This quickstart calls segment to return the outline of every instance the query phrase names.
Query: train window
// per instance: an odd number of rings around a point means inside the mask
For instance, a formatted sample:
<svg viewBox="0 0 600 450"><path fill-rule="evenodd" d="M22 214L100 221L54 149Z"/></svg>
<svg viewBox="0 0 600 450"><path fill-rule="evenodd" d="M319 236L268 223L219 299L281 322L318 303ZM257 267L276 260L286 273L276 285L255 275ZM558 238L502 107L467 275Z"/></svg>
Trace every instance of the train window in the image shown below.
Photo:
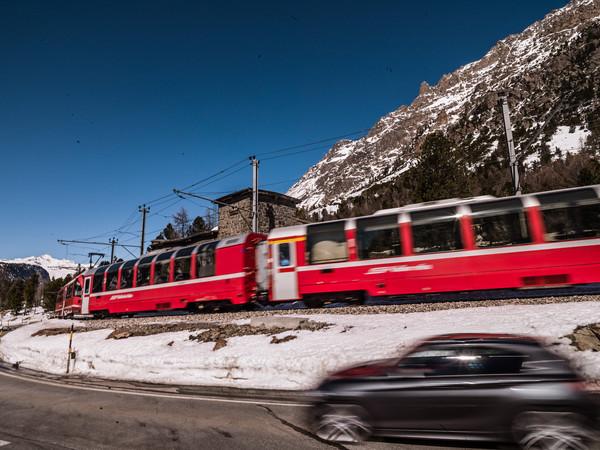
<svg viewBox="0 0 600 450"><path fill-rule="evenodd" d="M196 275L198 278L211 276L215 276L215 263L216 265L215 256L215 250L218 242L210 242L199 246L196 257L197 258L196 271Z"/></svg>
<svg viewBox="0 0 600 450"><path fill-rule="evenodd" d="M82 293L82 289L81 284L79 280L76 280L74 284L74 289L73 296L76 297L81 297Z"/></svg>
<svg viewBox="0 0 600 450"><path fill-rule="evenodd" d="M84 292L86 295L90 293L90 278L86 278L84 284Z"/></svg>
<svg viewBox="0 0 600 450"><path fill-rule="evenodd" d="M133 282L135 266L138 260L129 260L123 264L121 271L120 289L124 289L133 287Z"/></svg>
<svg viewBox="0 0 600 450"><path fill-rule="evenodd" d="M397 256L401 256L401 244L400 240L398 219L396 215L380 216L358 219L356 228L358 255L358 259L364 259L383 258Z"/></svg>
<svg viewBox="0 0 600 450"><path fill-rule="evenodd" d="M580 239L600 237L600 201L592 188L564 192L541 194L537 196L540 203L545 226L545 241L557 241L573 239Z"/></svg>
<svg viewBox="0 0 600 450"><path fill-rule="evenodd" d="M307 260L309 264L316 264L346 261L348 257L346 242L345 227L345 221L310 225L307 226L307 235L306 244Z"/></svg>
<svg viewBox="0 0 600 450"><path fill-rule="evenodd" d="M515 245L530 243L531 239L528 229L526 214L519 199L507 199L502 200L475 204L471 205L472 216L472 220L475 236L475 243L478 248L482 248Z"/></svg>
<svg viewBox="0 0 600 450"><path fill-rule="evenodd" d="M70 299L69 298L73 297L73 283L72 283L67 286L67 291L66 298Z"/></svg>
<svg viewBox="0 0 600 450"><path fill-rule="evenodd" d="M143 258L139 260L137 267L136 282L136 286L146 286L150 284L151 264L155 256L151 255Z"/></svg>
<svg viewBox="0 0 600 450"><path fill-rule="evenodd" d="M457 250L462 248L462 243L459 220L456 214L456 208L442 208L434 210L416 211L411 213L411 223L413 242L413 250L415 254L438 252L443 252Z"/></svg>
<svg viewBox="0 0 600 450"><path fill-rule="evenodd" d="M159 284L166 283L170 281L170 261L171 255L175 252L167 252L158 255L156 259L155 265L154 280L154 284Z"/></svg>
<svg viewBox="0 0 600 450"><path fill-rule="evenodd" d="M196 247L187 247L179 250L175 256L174 265L174 281L181 281L190 279L191 275L191 255Z"/></svg>
<svg viewBox="0 0 600 450"><path fill-rule="evenodd" d="M57 295L57 303L61 303L63 301L64 293L64 288L60 290Z"/></svg>
<svg viewBox="0 0 600 450"><path fill-rule="evenodd" d="M93 278L92 291L94 293L98 293L103 291L103 286L104 274L108 266L103 266L98 268L94 274Z"/></svg>
<svg viewBox="0 0 600 450"><path fill-rule="evenodd" d="M183 256L175 259L174 264L174 281L181 281L190 279L191 275L191 256Z"/></svg>
<svg viewBox="0 0 600 450"><path fill-rule="evenodd" d="M118 278L119 270L121 263L117 264L114 264L109 267L106 272L106 277L105 290L108 291L116 290L118 286Z"/></svg>
<svg viewBox="0 0 600 450"><path fill-rule="evenodd" d="M290 258L290 244L288 243L282 243L278 244L278 261L279 267L283 267L290 266L291 263Z"/></svg>

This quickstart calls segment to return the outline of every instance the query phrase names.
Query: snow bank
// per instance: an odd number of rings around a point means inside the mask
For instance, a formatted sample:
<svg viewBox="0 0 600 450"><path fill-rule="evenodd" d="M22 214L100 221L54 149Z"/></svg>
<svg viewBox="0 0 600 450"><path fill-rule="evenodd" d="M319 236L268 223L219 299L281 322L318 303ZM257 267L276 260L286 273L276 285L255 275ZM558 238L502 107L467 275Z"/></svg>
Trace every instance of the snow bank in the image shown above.
<svg viewBox="0 0 600 450"><path fill-rule="evenodd" d="M488 307L405 314L346 316L326 314L311 315L310 320L332 324L329 328L316 331L297 330L280 333L277 338L294 335L295 339L279 344L271 344L271 336L258 335L229 338L225 347L213 352L214 343L200 343L189 339L191 332L176 332L118 340L106 339L112 330L76 332L73 338L73 348L77 357L71 364L71 374L126 380L137 380L146 382L296 390L311 388L330 372L362 361L396 356L419 339L438 334L461 332L515 333L539 337L552 344L554 350L569 359L585 378L596 381L600 380L600 353L577 351L564 336L572 332L577 326L600 322L600 302L541 305ZM70 326L72 322L55 319L45 320L25 326L0 337L0 359L10 363L19 362L20 366L55 374L66 374L69 334L31 337L39 329ZM250 322L246 320L235 322L241 324Z"/></svg>

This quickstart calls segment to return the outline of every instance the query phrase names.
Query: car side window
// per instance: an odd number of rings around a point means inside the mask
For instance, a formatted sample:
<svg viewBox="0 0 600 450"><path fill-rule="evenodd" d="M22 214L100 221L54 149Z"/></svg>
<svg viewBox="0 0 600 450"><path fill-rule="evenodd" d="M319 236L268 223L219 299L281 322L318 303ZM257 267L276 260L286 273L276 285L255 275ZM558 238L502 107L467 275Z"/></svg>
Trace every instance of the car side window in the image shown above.
<svg viewBox="0 0 600 450"><path fill-rule="evenodd" d="M425 376L439 376L456 375L458 371L456 360L452 359L457 355L457 351L453 349L435 348L425 348L418 350L401 361L399 367L402 371L411 373L420 372Z"/></svg>
<svg viewBox="0 0 600 450"><path fill-rule="evenodd" d="M404 372L421 372L425 377L438 376L487 375L515 374L520 373L525 356L513 351L489 347L438 348L434 347L419 349L399 362L399 368Z"/></svg>
<svg viewBox="0 0 600 450"><path fill-rule="evenodd" d="M470 375L489 375L516 374L520 373L524 356L518 353L507 350L495 348L471 348L462 352L458 357L460 364L459 374Z"/></svg>

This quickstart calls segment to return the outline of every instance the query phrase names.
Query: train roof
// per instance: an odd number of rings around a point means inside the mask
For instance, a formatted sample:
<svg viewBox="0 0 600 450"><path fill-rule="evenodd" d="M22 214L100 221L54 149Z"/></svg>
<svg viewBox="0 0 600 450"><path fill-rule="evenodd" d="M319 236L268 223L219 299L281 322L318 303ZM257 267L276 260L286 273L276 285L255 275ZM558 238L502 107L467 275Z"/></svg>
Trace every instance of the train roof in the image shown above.
<svg viewBox="0 0 600 450"><path fill-rule="evenodd" d="M107 271L109 267L119 266L127 263L136 262L145 258L148 258L154 261L161 255L169 253L175 253L185 248L197 248L207 245L214 244L216 249L225 248L245 243L250 236L261 236L254 233L246 233L246 234L228 237L220 239L203 242L187 246L180 246L171 248L152 251L145 254L138 258L133 259L102 266L91 268L84 272L83 275L86 276L92 275L99 271Z"/></svg>
<svg viewBox="0 0 600 450"><path fill-rule="evenodd" d="M501 201L509 199L520 199L525 206L538 205L537 197L541 196L587 190L594 190L596 197L600 197L600 185L591 185L589 186L584 186L525 194L518 196L497 197L489 195L479 196L467 198L455 198L415 204L411 204L400 207L381 210L377 211L373 215L389 214L438 208L465 205L482 202L493 201Z"/></svg>
<svg viewBox="0 0 600 450"><path fill-rule="evenodd" d="M447 199L435 201L419 203L417 204L411 204L400 207L387 209L377 211L372 215L390 214L404 212L409 212L415 210L433 209L434 208L456 206L484 201L488 201L499 200L499 198L491 195L485 195L483 196L472 197L463 199L459 198Z"/></svg>
<svg viewBox="0 0 600 450"><path fill-rule="evenodd" d="M306 229L307 225L303 224L301 225L297 225L281 228L275 228L270 231L268 237L269 240L274 240L288 238L292 236L301 236L306 234Z"/></svg>
<svg viewBox="0 0 600 450"><path fill-rule="evenodd" d="M519 196L497 197L488 195L466 198L457 198L406 205L401 207L379 210L372 215L343 219L339 219L323 222L315 222L315 224L322 223L331 223L340 221L344 221L350 226L358 219L380 215L410 213L416 211L425 211L431 209L469 205L486 202L503 202L511 199L520 201L524 207L539 206L541 202L539 198L546 198L545 203L552 203L555 194L557 198L564 197L559 194L575 193L582 190L582 195L576 195L572 198L578 201L585 201L585 196L589 199L595 199L600 198L600 185L590 185L563 189L526 194ZM298 225L288 227L272 229L269 233L268 240L288 239L295 236L302 236L306 235L307 227L314 224ZM590 191L594 192L593 197L590 197ZM564 199L559 201L561 203L565 201Z"/></svg>

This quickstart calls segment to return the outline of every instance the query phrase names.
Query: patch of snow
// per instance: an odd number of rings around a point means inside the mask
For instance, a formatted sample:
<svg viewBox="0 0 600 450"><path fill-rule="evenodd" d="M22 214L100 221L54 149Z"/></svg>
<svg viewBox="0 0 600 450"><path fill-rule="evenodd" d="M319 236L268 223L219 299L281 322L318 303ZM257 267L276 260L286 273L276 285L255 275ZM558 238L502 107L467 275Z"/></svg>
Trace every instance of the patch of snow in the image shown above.
<svg viewBox="0 0 600 450"><path fill-rule="evenodd" d="M552 153L559 151L563 157L568 153L578 153L583 147L587 139L591 132L588 130L577 127L572 131L570 126L558 126L555 134L553 135L548 143L550 149Z"/></svg>
<svg viewBox="0 0 600 450"><path fill-rule="evenodd" d="M276 337L295 336L291 341L271 345L271 336L258 335L229 338L225 347L213 352L214 343L200 343L189 339L190 332L176 332L117 340L106 339L112 330L76 332L72 339L76 358L71 366L71 374L123 380L137 380L147 382L295 390L309 389L333 371L368 360L398 356L417 340L433 335L451 333L513 333L536 337L553 344L552 349L567 358L582 375L592 381L600 381L600 352L577 351L564 336L574 331L577 326L600 322L599 302L590 302L537 305L513 305L403 314L361 315L339 315L327 314L311 315L310 320L331 324L329 328L316 331L292 330L280 333ZM8 363L19 362L19 366L54 374L65 374L69 334L31 337L33 333L44 328L69 327L72 322L39 316L40 322L21 327L2 336L0 340L0 359ZM238 324L249 323L242 319Z"/></svg>

